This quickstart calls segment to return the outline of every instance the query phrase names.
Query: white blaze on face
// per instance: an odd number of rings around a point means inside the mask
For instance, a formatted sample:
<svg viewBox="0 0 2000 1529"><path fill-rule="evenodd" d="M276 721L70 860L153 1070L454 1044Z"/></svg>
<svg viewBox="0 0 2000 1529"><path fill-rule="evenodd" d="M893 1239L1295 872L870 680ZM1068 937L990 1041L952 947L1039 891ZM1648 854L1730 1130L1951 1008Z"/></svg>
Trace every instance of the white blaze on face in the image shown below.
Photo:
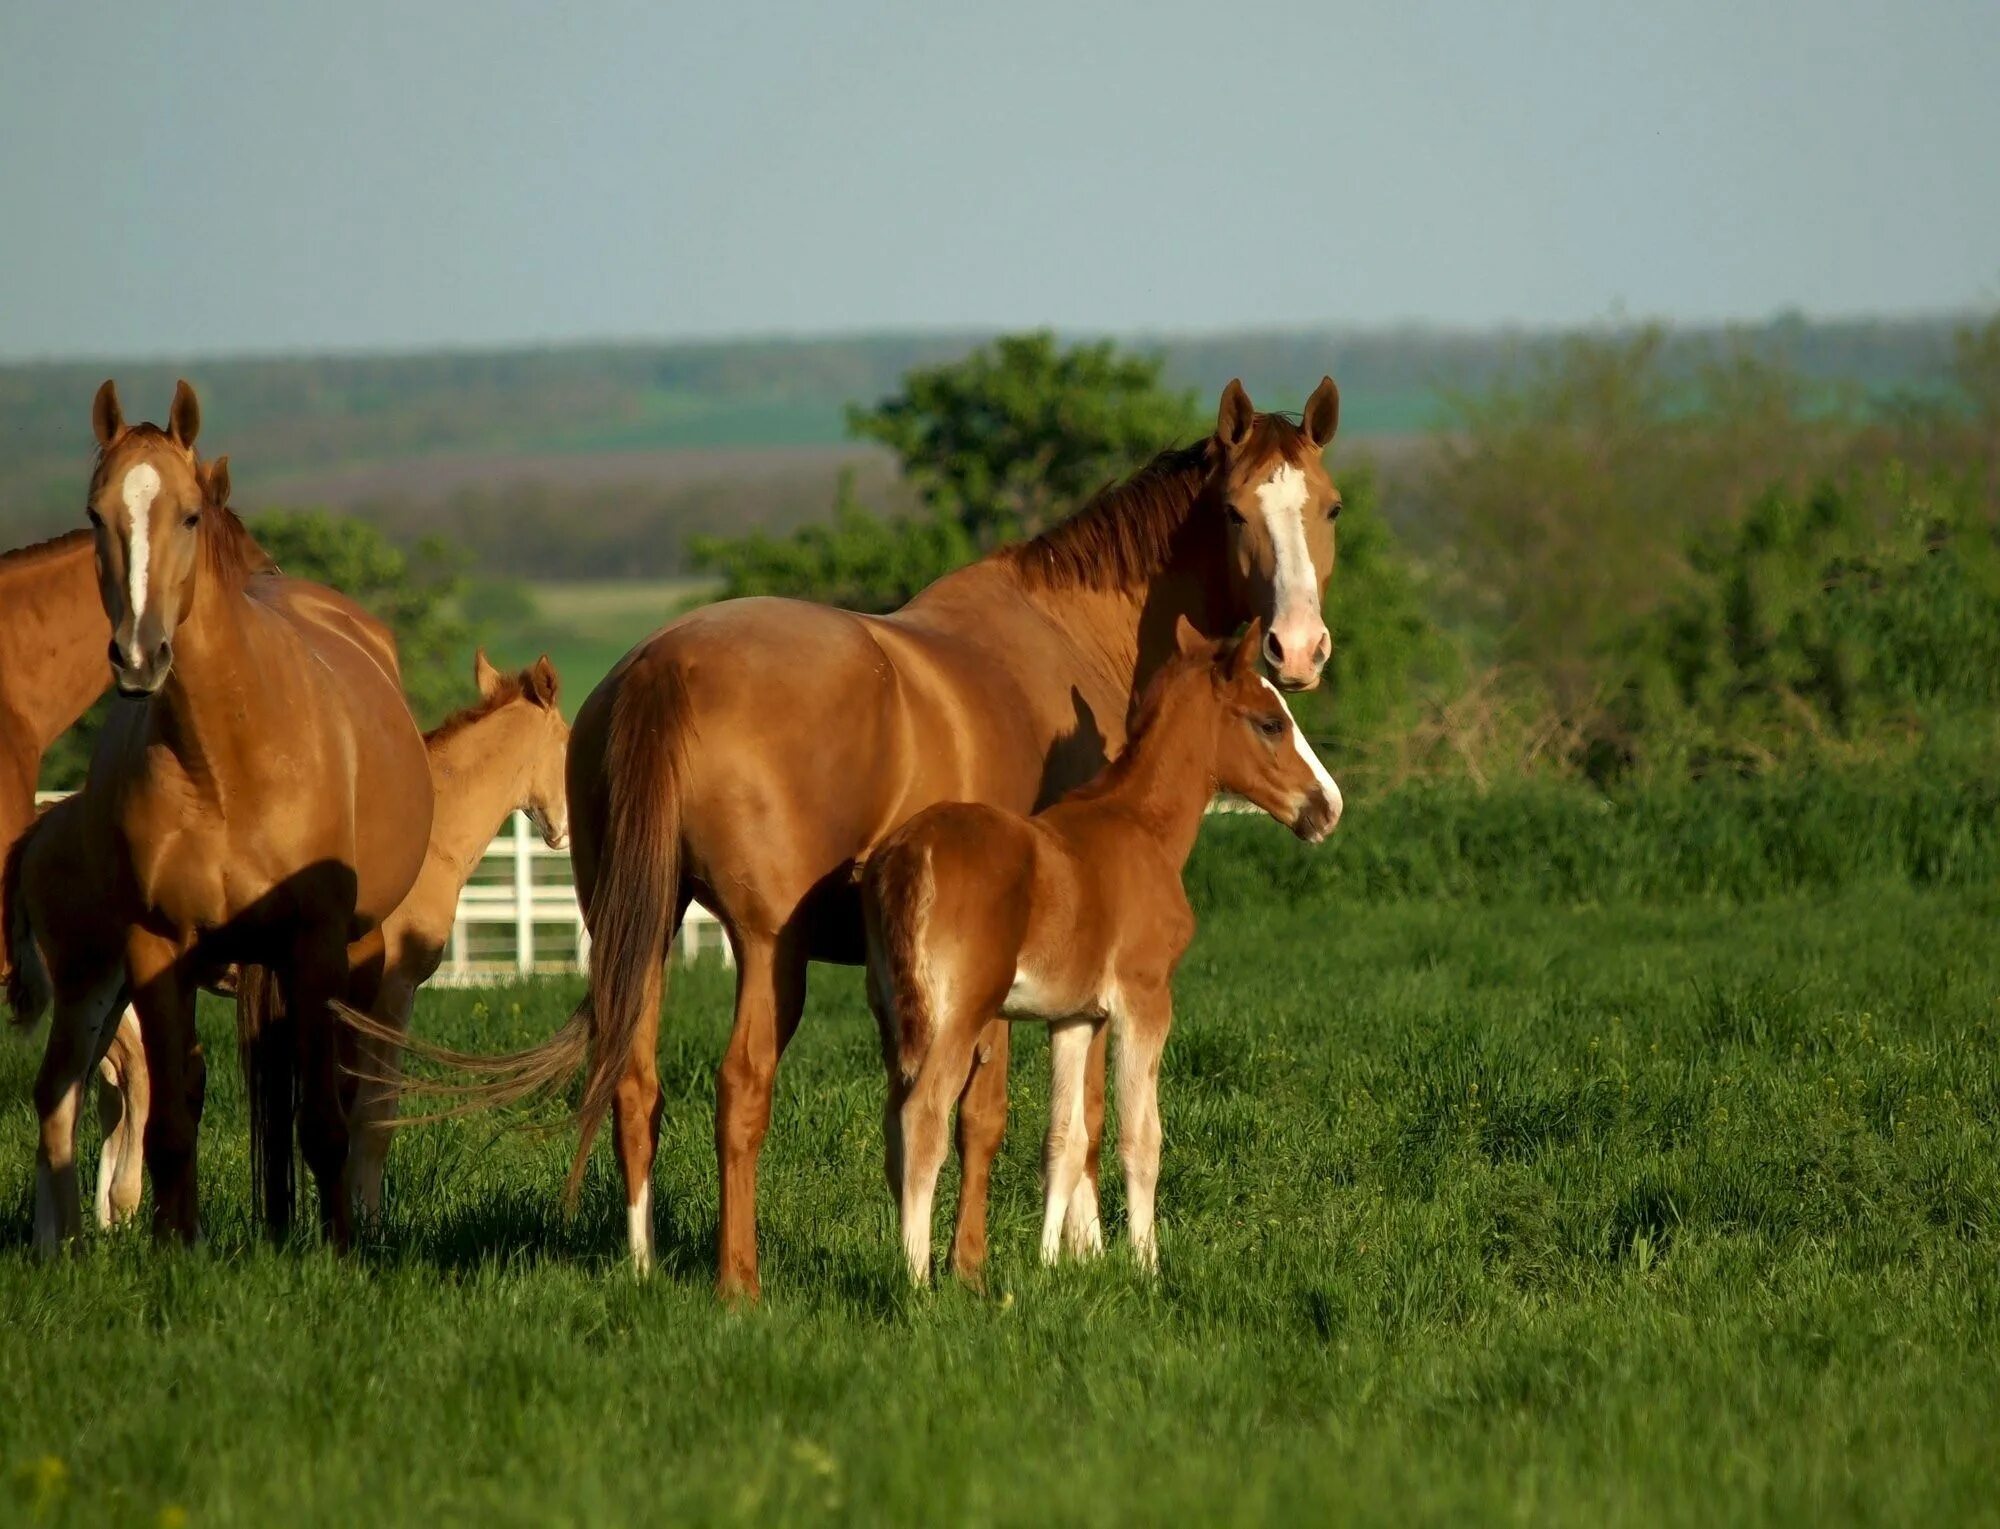
<svg viewBox="0 0 2000 1529"><path fill-rule="evenodd" d="M123 482L122 496L129 518L128 575L130 607L129 614L135 627L134 638L136 643L136 625L145 608L150 555L150 509L161 488L160 474L152 465L142 463L130 469Z"/></svg>
<svg viewBox="0 0 2000 1529"><path fill-rule="evenodd" d="M1343 809L1343 798L1338 786L1310 746L1292 716L1284 696L1267 678L1261 681L1277 700L1291 722L1290 733L1295 750L1308 766L1325 797L1333 820L1337 822Z"/></svg>
<svg viewBox="0 0 2000 1529"><path fill-rule="evenodd" d="M1304 512L1310 496L1305 472L1296 465L1282 462L1255 492L1274 553L1274 612L1270 629L1284 655L1280 677L1309 684L1318 671L1318 655L1327 635L1321 612L1319 582L1305 532Z"/></svg>

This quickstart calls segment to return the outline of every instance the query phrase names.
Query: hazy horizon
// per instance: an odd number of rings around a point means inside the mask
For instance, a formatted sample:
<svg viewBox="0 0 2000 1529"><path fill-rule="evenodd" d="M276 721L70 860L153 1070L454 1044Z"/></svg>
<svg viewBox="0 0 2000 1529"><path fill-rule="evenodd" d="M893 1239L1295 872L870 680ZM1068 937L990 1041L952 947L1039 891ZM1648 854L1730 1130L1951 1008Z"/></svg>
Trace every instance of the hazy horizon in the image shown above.
<svg viewBox="0 0 2000 1529"><path fill-rule="evenodd" d="M2000 6L1945 0L1922 8L1789 0L1746 14L1717 0L1628 16L1578 4L1513 16L1458 2L1315 22L1293 8L1258 13L1169 5L955 12L877 4L826 11L792 1L719 10L618 4L550 20L532 6L352 4L332 24L314 14L203 0L185 14L15 7L0 20L0 218L0 360L154 359L946 334L1036 327L1155 340L1245 331L1526 330L1661 320L1687 325L1956 316L2000 302L2000 198L1992 194L1991 143L2000 142Z"/></svg>

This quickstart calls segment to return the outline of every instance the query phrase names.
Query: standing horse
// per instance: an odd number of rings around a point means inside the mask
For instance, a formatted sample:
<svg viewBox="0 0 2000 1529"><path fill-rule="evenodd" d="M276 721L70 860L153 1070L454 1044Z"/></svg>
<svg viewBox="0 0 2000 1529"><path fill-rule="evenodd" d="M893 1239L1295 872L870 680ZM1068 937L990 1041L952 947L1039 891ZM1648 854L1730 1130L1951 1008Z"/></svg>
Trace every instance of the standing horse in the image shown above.
<svg viewBox="0 0 2000 1529"><path fill-rule="evenodd" d="M253 1087L253 1163L270 1163L278 1140L289 1171L295 1085L304 1154L320 1188L322 1226L339 1243L351 1221L339 1184L348 1151L338 1030L327 1004L351 996L349 944L375 932L415 882L431 827L432 789L421 738L403 700L392 635L341 594L277 575L228 505L226 458L204 481L193 453L200 411L192 388L178 384L166 428L125 424L113 383L103 384L92 409L99 450L88 498L116 686L129 703L114 707L78 802L76 836L105 893L90 924L116 947L122 984L105 994L93 959L69 971L50 963L58 1012L43 1082L70 1110L95 1053L70 1037L105 1037L105 1021L129 992L137 1007L153 1100L144 1140L157 1236L197 1236L196 1137L206 1073L193 1025L196 989L232 961L272 973L305 1069L294 1086L290 1050L248 1039L268 1071ZM72 1146L45 1132L43 1148L61 1236L73 1235L78 1219ZM31 885L33 854L10 858L10 875ZM275 1231L284 1231L289 1199L266 1206ZM23 909L10 910L10 937L19 955Z"/></svg>
<svg viewBox="0 0 2000 1529"><path fill-rule="evenodd" d="M573 1019L539 1048L505 1060L486 1097L499 1101L554 1084L589 1058L570 1193L577 1191L595 1128L612 1113L635 1263L651 1263L650 1179L661 1105L655 1054L665 952L690 900L698 898L724 923L738 962L734 1028L718 1073L716 1137L720 1170L719 1287L756 1295L755 1170L768 1125L776 1066L801 1017L809 959L856 963L864 956L855 872L887 834L930 802L971 799L1027 812L1089 778L1120 745L1132 695L1172 651L1176 616L1215 638L1262 617L1265 660L1285 688L1313 686L1331 649L1321 610L1340 499L1320 460L1338 425L1338 390L1323 379L1297 423L1255 411L1239 381L1225 388L1213 437L1167 453L1056 527L941 578L894 615L878 618L782 599L745 599L697 609L626 655L578 711L568 766L576 881L594 943L588 992ZM1005 1122L1007 1034L989 1026L959 1112L964 1175L953 1258L968 1275L984 1261L986 1177ZM1079 1194L1079 1236L1096 1236L1092 1196ZM1102 1051L1093 1060L1094 1089L1101 1102Z"/></svg>
<svg viewBox="0 0 2000 1529"><path fill-rule="evenodd" d="M569 730L556 706L559 677L546 656L516 676L500 674L481 651L475 655L474 676L481 699L448 718L424 738L435 790L435 811L423 869L400 905L380 927L381 973L358 1063L359 1091L352 1110L344 1193L355 1215L368 1220L379 1214L383 1171L399 1098L395 1070L417 991L434 974L450 941L461 891L511 811L523 810L552 850L565 848L568 834L564 771ZM148 1111L149 1084L136 1019L128 1009L100 1065L100 1114L104 1135L97 1202L99 1225L110 1226L129 1217L138 1202L140 1162L137 1149ZM357 963L374 955L372 939L349 952Z"/></svg>
<svg viewBox="0 0 2000 1529"><path fill-rule="evenodd" d="M1031 817L976 803L939 803L914 816L880 846L862 877L870 1001L880 1028L890 1090L885 1122L889 1181L899 1205L905 1254L917 1283L930 1278L932 1194L946 1148L946 1120L991 1014L1051 1025L1052 1081L1041 1258L1055 1262L1070 1200L1082 1179L1089 1135L1085 1118L1086 1055L1107 1024L1118 1032L1121 1155L1127 1179L1129 1236L1143 1266L1157 1265L1153 1212L1159 1160L1158 1068L1172 1018L1171 978L1195 931L1181 876L1208 803L1219 788L1241 794L1311 843L1324 838L1341 816L1341 793L1296 728L1280 694L1257 672L1260 622L1240 641L1208 642L1177 617L1178 655L1155 677L1135 711L1125 752L1099 778Z"/></svg>
<svg viewBox="0 0 2000 1529"><path fill-rule="evenodd" d="M4 856L35 818L34 795L44 753L107 688L106 647L110 633L98 595L93 536L82 529L41 543L0 554L0 856ZM5 975L9 957L0 947L0 977ZM5 904L0 901L0 931L5 929Z"/></svg>

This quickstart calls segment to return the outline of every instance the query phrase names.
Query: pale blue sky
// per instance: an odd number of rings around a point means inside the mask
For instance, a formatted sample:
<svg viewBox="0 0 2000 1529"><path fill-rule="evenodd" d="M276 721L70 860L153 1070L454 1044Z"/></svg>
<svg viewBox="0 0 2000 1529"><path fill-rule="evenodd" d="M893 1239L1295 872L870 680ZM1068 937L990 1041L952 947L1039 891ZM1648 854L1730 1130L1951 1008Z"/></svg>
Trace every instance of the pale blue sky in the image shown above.
<svg viewBox="0 0 2000 1529"><path fill-rule="evenodd" d="M199 0L164 6L9 0L0 8L0 356L142 355L1045 324L1072 329L1175 332L1237 326L1566 323L1625 313L1685 319L1958 311L2000 298L2000 0L1703 0L1672 5L1375 2L1363 5L936 3L714 0L698 6L345 1L337 7Z"/></svg>

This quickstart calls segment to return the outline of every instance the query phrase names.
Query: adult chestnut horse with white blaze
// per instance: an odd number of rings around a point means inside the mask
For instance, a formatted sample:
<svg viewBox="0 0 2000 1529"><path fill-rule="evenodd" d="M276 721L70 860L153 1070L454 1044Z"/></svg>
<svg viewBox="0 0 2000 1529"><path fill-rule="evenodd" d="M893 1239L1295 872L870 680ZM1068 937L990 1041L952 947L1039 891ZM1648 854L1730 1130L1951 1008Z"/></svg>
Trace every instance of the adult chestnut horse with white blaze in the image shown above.
<svg viewBox="0 0 2000 1529"><path fill-rule="evenodd" d="M340 1182L347 1145L339 1048L346 1036L327 1010L332 999L370 1000L349 975L349 943L375 932L416 880L430 832L433 788L422 740L402 694L393 638L381 624L337 592L279 575L228 506L226 458L205 468L194 456L200 409L192 388L178 384L166 428L125 423L113 383L103 384L92 407L99 452L87 495L103 609L111 624L111 672L124 703L113 708L77 804L80 858L104 889L86 928L61 931L67 955L46 973L54 992L23 993L26 963L17 960L12 996L93 1008L96 1024L59 1013L37 1090L72 1108L95 1056L87 1043L52 1054L67 1037L96 1035L100 1051L128 991L137 1008L153 1098L144 1140L157 1236L198 1235L195 1149L206 1071L193 1028L196 989L234 961L273 972L302 1057L300 1136L329 1235L344 1241L350 1220ZM68 1135L45 1114L41 1191L67 1237L80 1221ZM281 1119L270 1119L289 1171L292 1098L287 1070ZM102 945L108 945L123 983L105 983ZM19 956L22 910L11 909L9 937Z"/></svg>
<svg viewBox="0 0 2000 1529"><path fill-rule="evenodd" d="M1331 649L1320 606L1333 561L1339 497L1320 460L1337 427L1338 389L1324 378L1297 423L1256 411L1239 381L1225 388L1213 437L1165 454L1061 524L939 579L895 614L877 618L780 598L741 599L700 609L662 629L621 661L578 711L568 765L576 884L594 942L588 992L571 1021L539 1049L483 1063L500 1077L484 1093L498 1101L556 1082L589 1056L571 1193L576 1192L595 1128L611 1112L627 1201L631 1256L643 1268L651 1261L650 1179L661 1105L655 1054L665 953L690 899L700 899L726 927L739 967L734 1026L718 1075L719 1284L724 1292L757 1293L754 1185L778 1061L801 1015L809 960L860 963L865 953L855 876L876 845L922 807L962 799L1030 812L1093 775L1121 748L1132 695L1174 651L1177 616L1214 638L1262 617L1268 670L1288 690L1314 686ZM1007 1026L988 1027L960 1102L959 1143L965 1170L952 1256L961 1274L975 1274L984 1259L986 1181L1006 1113ZM1077 1195L1076 1237L1099 1242L1094 1192ZM1102 1123L1102 1044L1093 1054L1094 1138Z"/></svg>

